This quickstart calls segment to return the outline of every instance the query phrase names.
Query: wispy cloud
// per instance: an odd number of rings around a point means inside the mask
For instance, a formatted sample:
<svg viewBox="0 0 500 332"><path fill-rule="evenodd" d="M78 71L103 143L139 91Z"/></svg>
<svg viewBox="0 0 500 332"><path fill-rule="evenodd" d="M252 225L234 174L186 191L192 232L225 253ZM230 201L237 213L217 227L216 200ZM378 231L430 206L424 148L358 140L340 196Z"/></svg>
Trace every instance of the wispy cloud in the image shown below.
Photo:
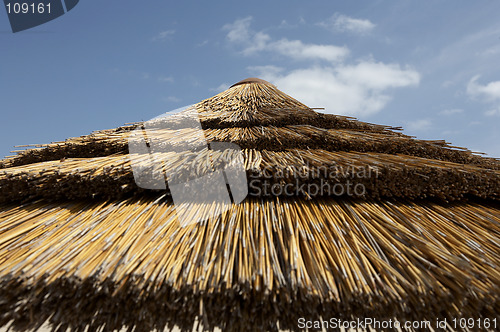
<svg viewBox="0 0 500 332"><path fill-rule="evenodd" d="M171 76L159 76L157 80L160 82L165 82L172 83L174 82L174 78Z"/></svg>
<svg viewBox="0 0 500 332"><path fill-rule="evenodd" d="M497 39L500 32L500 25L496 25L482 30L472 32L448 44L446 44L439 54L437 58L443 62L450 61L451 58L455 62L470 61L471 57L480 56L486 57L495 56L499 50L498 45L490 46L492 45L491 41Z"/></svg>
<svg viewBox="0 0 500 332"><path fill-rule="evenodd" d="M201 42L196 44L195 46L198 47L202 47L208 44L209 42L209 40L205 40Z"/></svg>
<svg viewBox="0 0 500 332"><path fill-rule="evenodd" d="M175 30L172 29L170 30L161 31L150 40L154 41L164 41L170 38L175 34Z"/></svg>
<svg viewBox="0 0 500 332"><path fill-rule="evenodd" d="M425 67L427 72L432 73L438 73L446 70L450 71L443 86L446 87L462 84L475 74L480 73L491 72L491 68L496 68L498 61L498 55L497 53L500 49L497 42L500 34L500 24L496 23L485 29L476 30L472 29L470 33L463 35L454 36L432 47L427 47L427 52L422 54L422 59L424 62L420 67Z"/></svg>
<svg viewBox="0 0 500 332"><path fill-rule="evenodd" d="M295 22L294 20L291 24L290 22L286 20L282 20L278 28L283 29L293 29L305 24L306 24L306 22L303 17L299 17Z"/></svg>
<svg viewBox="0 0 500 332"><path fill-rule="evenodd" d="M431 128L432 124L431 120L427 119L417 119L419 120L415 120L408 122L407 128L410 130L415 131L423 131L427 130Z"/></svg>
<svg viewBox="0 0 500 332"><path fill-rule="evenodd" d="M445 109L447 110L440 111L439 114L441 115L450 116L454 115L463 114L464 112L464 110L462 109Z"/></svg>
<svg viewBox="0 0 500 332"><path fill-rule="evenodd" d="M181 99L177 97L173 96L169 96L162 99L167 102L169 102L176 103L181 101Z"/></svg>
<svg viewBox="0 0 500 332"><path fill-rule="evenodd" d="M251 39L250 24L251 26L252 17L250 16L245 18L235 20L233 23L229 23L223 26L223 30L228 31L227 35L227 39L231 42L245 42Z"/></svg>
<svg viewBox="0 0 500 332"><path fill-rule="evenodd" d="M500 108L498 109L492 109L485 112L485 115L488 116L500 116Z"/></svg>
<svg viewBox="0 0 500 332"><path fill-rule="evenodd" d="M445 130L443 131L442 131L441 135L445 137L456 136L454 135L458 135L462 132L459 130Z"/></svg>
<svg viewBox="0 0 500 332"><path fill-rule="evenodd" d="M208 89L211 91L213 91L218 93L226 90L231 86L227 83L223 83L218 86L219 87L213 88Z"/></svg>
<svg viewBox="0 0 500 332"><path fill-rule="evenodd" d="M275 77L277 76L284 71L284 68L272 65L266 65L262 66L251 66L246 68L252 73L256 73L267 77Z"/></svg>
<svg viewBox="0 0 500 332"><path fill-rule="evenodd" d="M348 32L358 34L366 34L373 30L377 26L368 19L362 19L354 18L336 13L330 18L324 21L318 23L318 25L332 31L339 32Z"/></svg>
<svg viewBox="0 0 500 332"><path fill-rule="evenodd" d="M285 38L275 41L267 34L261 31L257 33L250 28L252 17L247 17L226 25L222 28L227 31L226 37L229 42L243 48L241 53L248 56L263 51L276 53L296 60L314 60L312 59L331 61L338 61L349 55L349 50L343 46L314 44L306 44L299 40L289 40Z"/></svg>
<svg viewBox="0 0 500 332"><path fill-rule="evenodd" d="M479 75L475 75L469 82L467 86L467 94L472 98L480 101L487 104L491 105L493 108L486 111L483 113L487 116L500 116L500 81L493 81L483 85L477 82L480 77Z"/></svg>

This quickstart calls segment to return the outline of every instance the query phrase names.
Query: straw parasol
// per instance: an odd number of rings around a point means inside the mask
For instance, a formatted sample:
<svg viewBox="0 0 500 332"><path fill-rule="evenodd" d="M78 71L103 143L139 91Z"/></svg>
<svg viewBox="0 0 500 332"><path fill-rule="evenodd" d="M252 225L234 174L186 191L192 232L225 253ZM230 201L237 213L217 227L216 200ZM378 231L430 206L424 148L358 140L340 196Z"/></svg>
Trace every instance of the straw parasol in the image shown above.
<svg viewBox="0 0 500 332"><path fill-rule="evenodd" d="M365 319L411 321L446 319L451 330L453 318L495 319L500 314L500 162L439 141L419 140L401 133L399 128L361 122L353 118L319 113L277 89L274 85L260 79L247 79L189 109L198 115L207 142L231 142L241 147L249 196L220 213L212 214L214 206L199 204L191 208L211 218L185 225L179 224L169 188L145 189L136 184L129 154L129 137L144 124L136 123L54 143L31 147L3 160L0 165L0 324L19 330L38 328L47 320L54 329L75 331L128 328L143 331L176 327L188 332L198 325L209 330L217 327L225 331L270 331L280 329L301 330L304 322ZM207 165L223 153L207 148L191 153L173 147L164 158L172 163L182 154L201 175L211 170ZM197 132L182 128L168 134L188 142Z"/></svg>

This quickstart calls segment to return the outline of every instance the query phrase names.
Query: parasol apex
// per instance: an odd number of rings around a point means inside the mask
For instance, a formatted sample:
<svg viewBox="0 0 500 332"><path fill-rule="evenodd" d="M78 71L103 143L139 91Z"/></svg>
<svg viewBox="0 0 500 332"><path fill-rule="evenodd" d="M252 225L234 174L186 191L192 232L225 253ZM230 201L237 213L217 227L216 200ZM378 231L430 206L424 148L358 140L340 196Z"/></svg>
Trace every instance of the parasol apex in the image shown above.
<svg viewBox="0 0 500 332"><path fill-rule="evenodd" d="M235 87L235 86L244 84L253 83L269 85L273 86L272 84L262 79L254 77L250 77L242 80L230 86L230 88Z"/></svg>

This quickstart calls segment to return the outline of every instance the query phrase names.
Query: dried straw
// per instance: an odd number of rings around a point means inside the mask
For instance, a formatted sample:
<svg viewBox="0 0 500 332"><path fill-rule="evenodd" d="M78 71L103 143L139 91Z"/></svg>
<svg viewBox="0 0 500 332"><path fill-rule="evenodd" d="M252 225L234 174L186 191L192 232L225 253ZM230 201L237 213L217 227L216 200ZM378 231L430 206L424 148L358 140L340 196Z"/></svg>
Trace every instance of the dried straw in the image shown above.
<svg viewBox="0 0 500 332"><path fill-rule="evenodd" d="M320 114L267 83L244 83L195 105L208 142L234 142L242 146L248 181L256 181L259 189L266 184L295 187L320 181L332 184L361 184L368 190L363 197L306 194L292 197L254 195L215 218L181 228L168 192L139 189L134 183L127 146L128 134L142 124L134 124L25 150L0 162L0 327L10 323L16 331L39 327L48 319L54 329L84 331L120 329L124 326L141 332L178 325L185 332L200 324L208 330L218 327L225 331L275 331L279 328L298 330L297 319L364 318L410 320L468 318L496 318L500 312L500 160L482 157L442 141L422 141L399 133L400 128L364 123L348 117ZM182 152L180 146L197 135L191 129L175 132L157 132L156 138L168 137L172 152L165 155L168 166L182 169L181 176L206 175L222 156L215 151ZM212 215L222 207L215 205L192 204L192 214ZM315 169L337 167L345 171L338 176L314 175ZM372 176L356 177L355 169L375 170ZM282 170L303 170L307 177L292 172L283 177Z"/></svg>
<svg viewBox="0 0 500 332"><path fill-rule="evenodd" d="M175 322L185 330L190 330L196 317L209 328L244 330L275 329L278 321L281 327L296 329L298 317L364 317L405 319L471 317L496 317L499 308L500 262L500 206L476 203L458 204L441 204L421 202L322 199L311 201L299 199L249 199L218 217L202 223L179 227L172 204L159 197L108 202L73 202L49 204L42 201L24 206L4 206L0 215L0 236L1 324L13 320L14 328L31 328L46 320L82 331L88 326L112 329L126 325L141 330L160 329Z"/></svg>
<svg viewBox="0 0 500 332"><path fill-rule="evenodd" d="M500 170L489 169L471 164L461 164L415 157L375 153L333 152L322 150L303 150L295 149L284 151L253 150L245 149L243 155L249 184L254 188L268 186L289 186L289 192L296 192L304 184L330 185L331 188L337 184L344 186L361 184L365 188L367 197L376 198L386 197L419 198L433 197L445 200L458 200L470 197L477 197L500 200ZM53 199L74 199L97 198L114 199L133 194L143 194L144 190L136 186L132 172L129 155L115 155L106 157L69 159L37 163L0 170L0 185L2 192L0 203L31 200L40 198ZM214 159L220 158L221 154L216 151L206 149L201 151L191 152L172 152L164 154L164 160L169 160L168 167L173 167L180 175L195 169L197 178L206 175L213 170ZM311 195L316 196L332 195L340 196L344 194L323 191ZM264 190L250 191L253 196L260 196L265 194ZM283 188L274 190L280 195L285 193ZM143 158L145 162L149 161L146 155L134 158ZM368 174L357 176L361 170Z"/></svg>

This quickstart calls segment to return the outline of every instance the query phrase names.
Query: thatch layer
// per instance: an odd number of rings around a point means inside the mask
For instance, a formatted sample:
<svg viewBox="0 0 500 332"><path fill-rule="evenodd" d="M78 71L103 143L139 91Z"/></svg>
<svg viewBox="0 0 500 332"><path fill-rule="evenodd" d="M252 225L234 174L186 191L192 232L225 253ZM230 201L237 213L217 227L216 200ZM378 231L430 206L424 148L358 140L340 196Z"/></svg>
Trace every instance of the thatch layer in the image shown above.
<svg viewBox="0 0 500 332"><path fill-rule="evenodd" d="M500 200L500 171L487 169L471 165L466 165L420 158L372 153L334 152L322 150L302 150L295 149L287 151L244 150L243 154L250 196L304 196L308 198L318 196L359 196L376 198L387 197L414 198L434 197L445 200L458 200L468 197L479 197ZM136 194L145 192L135 184L128 154L105 157L44 162L0 170L1 203L42 198L50 199L119 198L126 194ZM214 163L222 154L206 149L192 153L166 153L162 158L170 162L168 167L183 168L188 172L185 176L198 177L206 175L213 170ZM347 191L348 187L353 188L357 185L361 185L357 191ZM149 160L147 156L141 156L148 167Z"/></svg>
<svg viewBox="0 0 500 332"><path fill-rule="evenodd" d="M24 206L2 206L0 217L0 325L12 321L15 329L32 328L50 318L54 324L82 331L87 327L113 329L127 325L141 331L177 324L186 331L191 329L196 318L207 328L218 326L224 330L258 331L275 330L277 326L297 330L297 318L317 319L331 317L352 318L361 317L410 319L494 318L500 310L499 290L500 284L500 205L479 203L441 204L434 203L356 200L248 199L217 218L180 228L172 204L159 199L132 199L115 202L60 202L52 205L42 201Z"/></svg>
<svg viewBox="0 0 500 332"><path fill-rule="evenodd" d="M307 125L289 125L284 127L266 126L242 127L215 129L205 129L204 133L208 142L231 142L237 144L242 148L249 149L281 151L298 148L303 149L322 149L330 151L343 151L374 152L388 154L401 154L417 157L454 162L464 164L472 164L492 169L500 169L500 161L490 158L480 157L467 150L453 148L444 141L428 141L415 139L404 135L392 135L385 132L367 132L348 129L328 129ZM129 130L118 133L108 133L104 132L78 138L74 138L64 142L52 143L42 148L25 150L16 156L6 159L0 167L5 168L45 161L58 160L65 158L82 158L108 156L114 154L127 154ZM197 133L187 129L179 131L176 135L186 138ZM173 140L173 132L165 130L165 142Z"/></svg>

